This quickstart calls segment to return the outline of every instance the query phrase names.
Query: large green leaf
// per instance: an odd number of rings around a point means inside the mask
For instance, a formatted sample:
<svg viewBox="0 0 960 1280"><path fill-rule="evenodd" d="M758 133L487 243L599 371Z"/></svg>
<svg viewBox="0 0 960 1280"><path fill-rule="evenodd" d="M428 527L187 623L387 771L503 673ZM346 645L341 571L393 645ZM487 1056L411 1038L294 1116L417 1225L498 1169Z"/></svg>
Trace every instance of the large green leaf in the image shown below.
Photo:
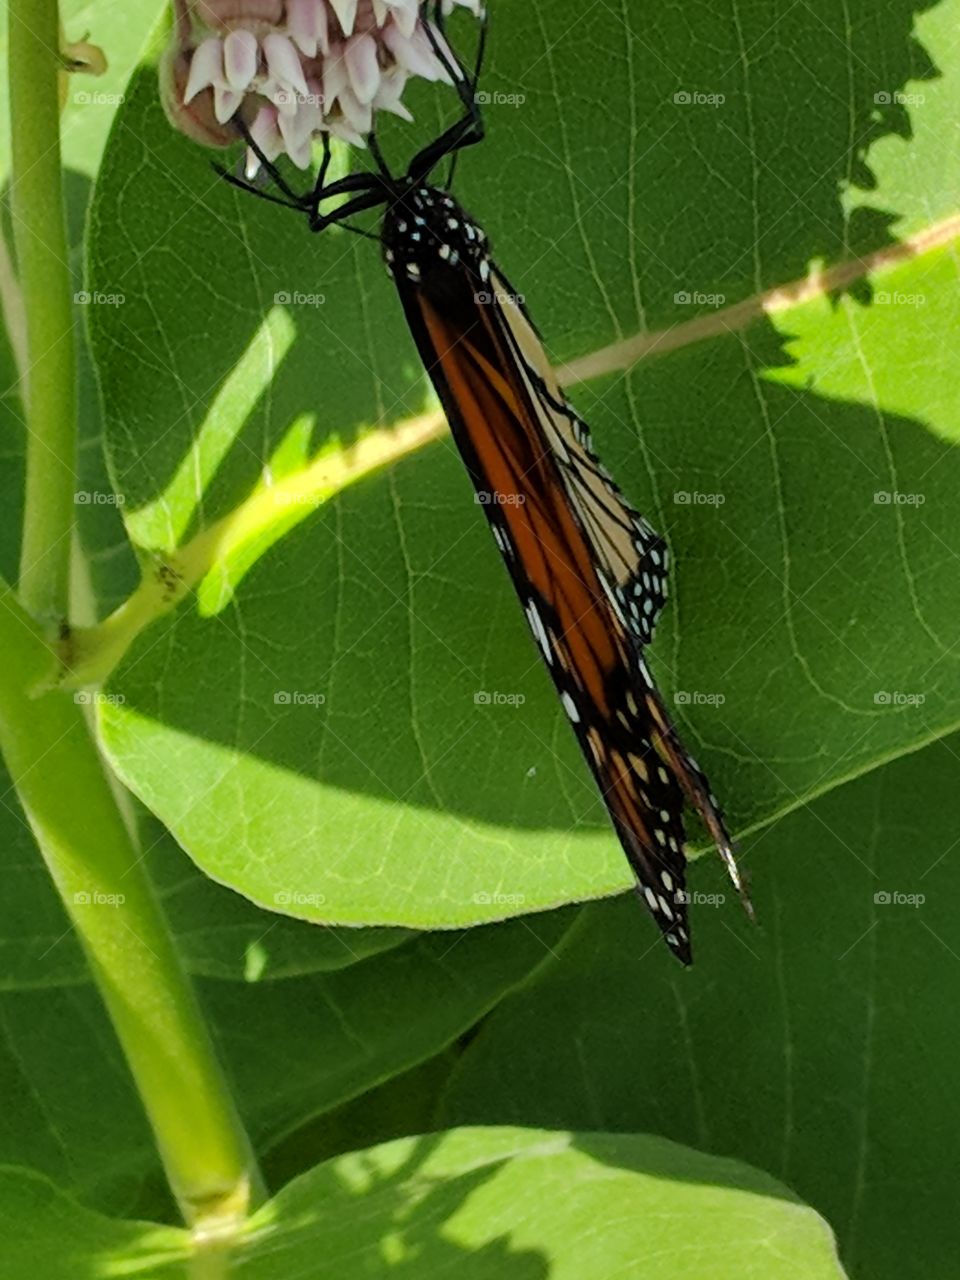
<svg viewBox="0 0 960 1280"><path fill-rule="evenodd" d="M466 932L416 936L401 930L331 930L265 911L203 877L153 822L144 829L144 849L184 960L198 978L199 993L237 1093L241 1110L259 1153L266 1153L318 1117L445 1050L551 955L575 918L569 911ZM29 1164L89 1204L114 1212L173 1213L142 1107L68 918L56 895L13 794L8 791L0 809L0 871L6 889L0 902L0 1087L5 1104L0 1115L0 1163ZM292 1156L281 1163L289 1174Z"/></svg>
<svg viewBox="0 0 960 1280"><path fill-rule="evenodd" d="M957 331L958 304L951 242L959 147L952 124L960 67L953 31L960 3L944 0L913 25L912 3L743 6L716 0L691 27L681 8L647 14L557 1L497 6L491 25L489 139L461 164L457 189L490 229L501 258L545 326L552 349L590 377L575 392L607 459L634 499L669 536L679 569L654 660L737 828L747 829L956 725L960 672L951 648L956 586L957 386L948 352L913 376L934 335ZM219 184L204 154L166 128L147 67L118 117L92 213L91 286L127 299L90 315L105 403L107 450L131 535L149 554L145 608L121 616L111 636L153 619L125 655L100 721L115 767L205 871L266 907L327 922L453 927L624 889L630 877L528 636L450 441L440 438L380 471L351 472L350 443L377 425L409 424L432 405L375 248L339 230L311 240L298 218ZM198 533L232 513L251 537L175 611L157 619L164 587L196 560ZM306 484L300 503L257 525L253 508L281 481ZM758 296L803 274L811 261L840 265L804 293ZM425 89L417 101L422 137L436 127L439 93ZM412 130L397 124L384 140L391 155L409 155ZM874 503L876 491L923 496L924 506ZM630 371L636 336L651 356Z"/></svg>
<svg viewBox="0 0 960 1280"><path fill-rule="evenodd" d="M772 1178L737 1163L704 1156L659 1139L480 1128L402 1141L339 1158L294 1181L250 1220L236 1250L230 1274L241 1280L274 1280L316 1273L319 1258L328 1280L354 1280L391 1275L429 1280L455 1270L473 1280L593 1280L616 1275L628 1280L701 1280L843 1280L828 1227ZM9 1280L74 1280L96 1257L97 1273L165 1280L186 1276L190 1244L185 1232L138 1223L118 1223L81 1209L40 1180L9 1169L0 1179L0 1217L12 1246L7 1255Z"/></svg>
<svg viewBox="0 0 960 1280"><path fill-rule="evenodd" d="M751 929L729 897L718 909L709 895L725 892L714 869L698 868L692 885L699 963L682 973L641 934L637 911L627 902L595 905L584 911L579 929L538 981L499 1008L466 1054L447 1099L446 1121L573 1125L630 1131L640 1126L701 1149L731 1155L774 1173L822 1212L835 1228L848 1270L865 1280L954 1273L957 1243L952 1172L943 1155L960 1144L960 1110L954 1076L960 999L958 995L960 866L956 857L956 821L944 798L955 790L960 739L953 737L851 783L750 840L746 854L763 853L754 883L761 928Z"/></svg>

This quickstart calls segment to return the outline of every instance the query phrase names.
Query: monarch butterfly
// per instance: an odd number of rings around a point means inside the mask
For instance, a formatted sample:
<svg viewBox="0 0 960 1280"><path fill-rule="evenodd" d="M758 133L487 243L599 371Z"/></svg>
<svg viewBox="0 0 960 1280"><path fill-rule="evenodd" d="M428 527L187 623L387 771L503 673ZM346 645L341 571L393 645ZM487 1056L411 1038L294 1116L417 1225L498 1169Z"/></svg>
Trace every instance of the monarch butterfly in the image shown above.
<svg viewBox="0 0 960 1280"><path fill-rule="evenodd" d="M597 784L636 880L638 891L675 954L685 963L691 962L685 883L683 808L687 801L701 816L747 909L751 910L723 818L702 771L681 744L643 655L665 600L668 563L666 543L626 500L592 449L588 427L567 402L521 299L491 256L486 234L444 188L429 184L429 176L441 160L482 139L483 128L475 93L483 40L473 77L467 75L446 44L430 35L435 50L452 77L465 109L463 117L415 156L401 178L392 176L372 133L367 140L378 168L326 183L330 152L327 142L314 191L298 196L243 129L248 145L284 194L276 197L226 172L224 178L267 199L303 210L315 232L372 207L385 206L379 239L415 344L438 395L541 654ZM324 201L349 196L328 214L320 212ZM442 13L437 5L436 24L442 35Z"/></svg>

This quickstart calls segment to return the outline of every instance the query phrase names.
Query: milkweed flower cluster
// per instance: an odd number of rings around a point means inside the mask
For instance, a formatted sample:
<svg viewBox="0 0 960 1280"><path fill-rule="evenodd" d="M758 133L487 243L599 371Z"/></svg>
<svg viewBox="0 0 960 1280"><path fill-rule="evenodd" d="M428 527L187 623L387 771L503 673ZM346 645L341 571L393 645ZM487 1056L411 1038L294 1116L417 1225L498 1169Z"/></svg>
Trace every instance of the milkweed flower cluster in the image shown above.
<svg viewBox="0 0 960 1280"><path fill-rule="evenodd" d="M372 127L375 113L382 110L412 119L401 98L411 77L449 83L450 75L434 44L447 53L442 35L432 26L419 0L173 0L174 31L161 68L164 105L173 124L196 140L214 146L226 146L237 140L236 121L243 121L264 156L271 160L286 153L300 169L310 167L313 138L324 132L359 146ZM481 0L441 0L444 14L461 4L478 15ZM252 150L247 154L247 175L254 175L260 162Z"/></svg>

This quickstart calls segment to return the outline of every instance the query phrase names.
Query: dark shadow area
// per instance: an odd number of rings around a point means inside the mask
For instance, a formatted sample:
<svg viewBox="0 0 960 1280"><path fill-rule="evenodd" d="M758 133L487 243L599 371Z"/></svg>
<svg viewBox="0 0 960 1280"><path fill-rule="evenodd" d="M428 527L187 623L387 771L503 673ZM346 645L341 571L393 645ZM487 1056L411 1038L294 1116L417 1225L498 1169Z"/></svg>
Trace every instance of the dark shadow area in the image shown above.
<svg viewBox="0 0 960 1280"><path fill-rule="evenodd" d="M854 1280L897 1280L906 1273L950 1275L957 1244L952 1185L941 1156L960 1141L960 1111L952 1071L960 1006L953 966L960 947L960 860L956 855L955 811L942 800L956 789L956 735L834 792L744 843L742 858L751 869L759 928L744 920L718 868L706 860L691 872L694 966L682 972L661 948L648 948L626 900L586 907L571 945L533 983L500 1004L462 1059L437 1121L445 1125L500 1124L650 1133L767 1171L821 1213L836 1232L845 1264ZM595 1157L618 1165L618 1153L590 1146ZM918 1184L927 1188L922 1198L907 1193Z"/></svg>

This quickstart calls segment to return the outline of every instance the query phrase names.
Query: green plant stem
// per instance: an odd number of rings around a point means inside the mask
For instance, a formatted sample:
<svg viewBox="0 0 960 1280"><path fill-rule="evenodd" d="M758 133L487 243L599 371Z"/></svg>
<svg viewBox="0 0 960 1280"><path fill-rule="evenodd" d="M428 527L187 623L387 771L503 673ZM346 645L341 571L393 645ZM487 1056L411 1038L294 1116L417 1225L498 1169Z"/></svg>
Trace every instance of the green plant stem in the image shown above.
<svg viewBox="0 0 960 1280"><path fill-rule="evenodd" d="M250 1146L238 1118L188 978L88 728L83 706L59 691L32 698L29 693L48 669L50 656L40 628L19 605L10 587L0 584L0 747L41 851L85 951L148 1114L174 1192L187 1221L206 1237L228 1235L261 1191Z"/></svg>
<svg viewBox="0 0 960 1280"><path fill-rule="evenodd" d="M56 0L8 0L10 104L13 170L11 199L18 274L25 305L27 334L27 386L23 388L26 422L26 490L19 587L20 599L36 617L58 619L67 616L71 541L74 519L76 448L76 361L69 262L62 188L59 136L59 20Z"/></svg>

